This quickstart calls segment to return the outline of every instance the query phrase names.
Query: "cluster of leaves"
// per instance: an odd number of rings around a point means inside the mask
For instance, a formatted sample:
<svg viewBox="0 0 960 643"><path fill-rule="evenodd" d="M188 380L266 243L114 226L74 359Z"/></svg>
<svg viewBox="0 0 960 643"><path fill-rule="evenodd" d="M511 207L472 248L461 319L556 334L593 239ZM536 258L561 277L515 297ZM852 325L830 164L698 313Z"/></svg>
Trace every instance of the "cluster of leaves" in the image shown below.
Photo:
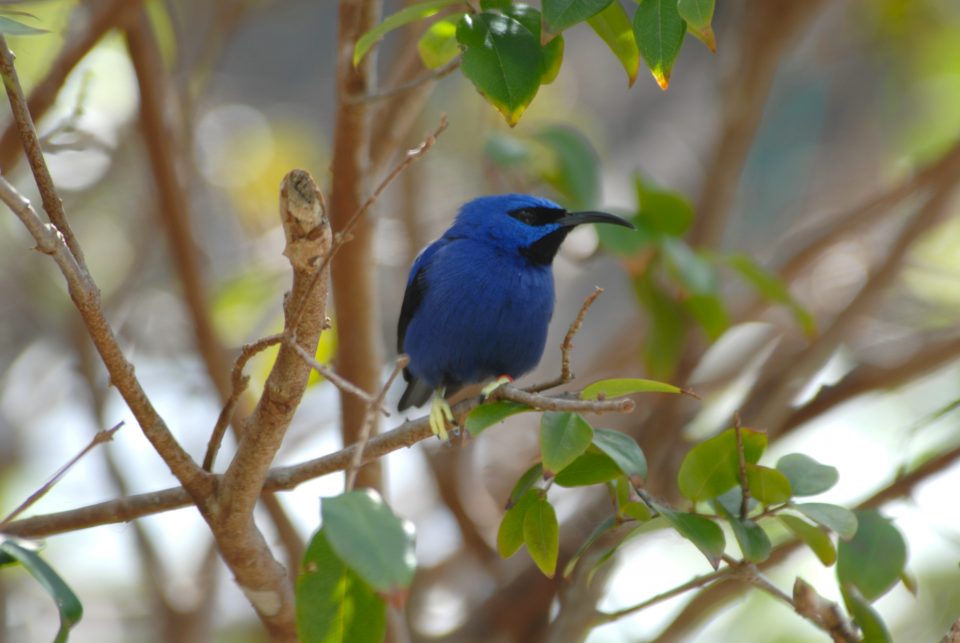
<svg viewBox="0 0 960 643"><path fill-rule="evenodd" d="M444 67L459 57L463 73L492 105L499 110L511 126L516 124L542 85L552 83L559 71L564 55L563 32L584 22L603 40L625 70L630 86L636 80L641 55L660 87L667 90L672 69L688 31L715 51L715 40L711 25L715 0L639 0L632 20L619 0L542 0L542 11L515 0L479 0L479 11L470 3L459 0L426 0L411 5L392 15L360 38L355 46L354 63L358 63L385 34L399 27L435 16L445 9L453 10L432 23L417 43L421 59L430 70Z"/></svg>
<svg viewBox="0 0 960 643"><path fill-rule="evenodd" d="M82 604L76 595L53 568L38 555L39 546L34 542L0 534L0 567L11 565L20 565L34 577L55 602L59 613L60 625L54 639L54 643L65 643L68 639L70 630L81 620L83 613Z"/></svg>
<svg viewBox="0 0 960 643"><path fill-rule="evenodd" d="M9 6L0 6L0 34L16 36L46 34L47 30L30 26L21 21L24 17L34 20L38 20L37 16L25 11L14 9ZM4 5L10 5L23 4L23 2L16 0L8 0Z"/></svg>
<svg viewBox="0 0 960 643"><path fill-rule="evenodd" d="M624 433L593 427L578 414L549 412L542 415L540 427L541 458L520 477L512 491L498 533L498 550L503 557L512 556L525 546L534 563L549 577L556 573L560 549L557 516L547 494L552 486L575 487L605 484L612 500L613 513L599 524L565 565L563 575L570 576L583 556L604 535L616 542L593 560L588 579L635 535L657 528L670 528L695 546L716 570L725 561L730 564L760 563L770 557L775 541L785 542L794 536L804 542L825 566L837 565L837 579L849 613L871 640L890 640L885 625L870 604L900 581L905 581L906 548L902 535L892 523L874 510L854 512L838 505L799 500L828 491L838 482L838 470L799 453L782 456L773 468L759 463L767 444L766 434L745 428L732 428L691 448L680 466L677 483L681 495L690 502L690 511L679 510L652 498L643 491L647 462L638 444ZM586 400L652 391L677 393L678 388L648 380L605 380L586 388L582 394ZM468 416L467 427L473 435L510 415L531 410L520 404L502 401L480 406ZM726 552L729 533L739 546L742 558L734 561Z"/></svg>
<svg viewBox="0 0 960 643"><path fill-rule="evenodd" d="M306 550L296 586L296 620L300 641L379 641L384 639L386 631L386 603L402 604L415 571L414 532L412 524L397 517L374 490L361 490L323 499L321 505L322 526L313 536Z"/></svg>
<svg viewBox="0 0 960 643"><path fill-rule="evenodd" d="M668 378L672 375L691 329L700 328L709 340L714 341L727 330L731 323L727 305L722 295L723 276L729 274L740 279L764 301L785 307L805 334L811 337L816 331L813 317L792 295L786 285L774 274L743 253L721 253L693 249L683 240L694 220L694 207L683 194L658 187L638 174L634 179L636 199L635 210L617 213L634 223L635 230L614 226L595 226L601 246L608 252L622 259L631 277L638 302L651 320L645 340L645 364L652 377ZM551 125L525 135L498 133L487 139L485 158L512 186L524 191L536 190L538 185L547 185L569 209L594 209L600 206L600 174L599 155L586 137L572 127Z"/></svg>

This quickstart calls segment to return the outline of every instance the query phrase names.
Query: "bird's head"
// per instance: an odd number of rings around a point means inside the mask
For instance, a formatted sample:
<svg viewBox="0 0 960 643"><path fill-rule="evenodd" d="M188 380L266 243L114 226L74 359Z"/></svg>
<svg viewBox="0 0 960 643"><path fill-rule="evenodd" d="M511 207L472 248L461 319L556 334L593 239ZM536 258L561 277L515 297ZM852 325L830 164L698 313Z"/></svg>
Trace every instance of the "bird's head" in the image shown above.
<svg viewBox="0 0 960 643"><path fill-rule="evenodd" d="M520 194L503 194L476 198L463 206L454 224L445 236L465 237L491 244L506 252L516 252L539 264L547 265L551 263L565 237L575 226L586 223L606 223L633 228L631 223L613 215L601 212L569 212L554 202L535 196Z"/></svg>

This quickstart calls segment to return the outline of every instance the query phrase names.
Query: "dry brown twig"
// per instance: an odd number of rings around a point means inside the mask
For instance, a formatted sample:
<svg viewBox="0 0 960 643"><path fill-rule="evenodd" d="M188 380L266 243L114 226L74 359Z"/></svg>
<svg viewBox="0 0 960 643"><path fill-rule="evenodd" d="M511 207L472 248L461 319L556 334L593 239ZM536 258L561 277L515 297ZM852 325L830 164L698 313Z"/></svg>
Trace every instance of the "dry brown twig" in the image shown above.
<svg viewBox="0 0 960 643"><path fill-rule="evenodd" d="M568 328L561 345L561 375L555 379L525 388L527 392L537 393L557 387L572 381L574 377L570 368L570 356L573 346L573 337L578 333L589 310L598 298L605 290L596 285L594 289L585 299L577 315Z"/></svg>
<svg viewBox="0 0 960 643"><path fill-rule="evenodd" d="M37 502L57 484L75 464L91 451L98 446L112 440L114 434L123 426L125 422L121 421L109 429L98 431L84 448L54 473L45 483L5 517L0 522L0 530Z"/></svg>

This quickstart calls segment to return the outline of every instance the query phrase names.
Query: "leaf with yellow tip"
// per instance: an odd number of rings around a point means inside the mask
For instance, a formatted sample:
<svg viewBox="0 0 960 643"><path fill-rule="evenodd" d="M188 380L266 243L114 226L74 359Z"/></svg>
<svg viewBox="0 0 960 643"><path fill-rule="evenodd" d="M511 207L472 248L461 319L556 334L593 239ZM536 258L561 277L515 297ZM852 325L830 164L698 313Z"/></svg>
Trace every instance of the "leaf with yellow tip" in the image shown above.
<svg viewBox="0 0 960 643"><path fill-rule="evenodd" d="M677 0L641 0L634 16L633 26L639 50L657 82L664 91L668 88L672 68L681 48L687 27L677 8Z"/></svg>
<svg viewBox="0 0 960 643"><path fill-rule="evenodd" d="M629 18L621 3L617 1L612 3L602 11L591 17L587 21L596 34L603 40L614 55L620 62L628 76L628 86L632 87L638 74L639 68L640 55L633 29Z"/></svg>
<svg viewBox="0 0 960 643"><path fill-rule="evenodd" d="M716 46L715 35L711 26L715 5L715 0L678 0L677 7L680 15L686 22L687 28L692 35L703 42L712 52L716 53Z"/></svg>
<svg viewBox="0 0 960 643"><path fill-rule="evenodd" d="M409 6L389 16L382 22L365 33L358 39L354 48L353 63L356 66L377 42L391 31L416 21L432 16L445 7L457 4L462 4L462 0L426 0Z"/></svg>

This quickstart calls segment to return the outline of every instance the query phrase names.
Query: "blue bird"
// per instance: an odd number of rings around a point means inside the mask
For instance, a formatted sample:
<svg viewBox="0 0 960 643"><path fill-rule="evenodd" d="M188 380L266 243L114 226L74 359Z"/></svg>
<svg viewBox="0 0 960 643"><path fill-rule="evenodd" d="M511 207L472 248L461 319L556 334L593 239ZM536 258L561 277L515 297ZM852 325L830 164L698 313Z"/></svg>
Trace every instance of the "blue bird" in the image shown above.
<svg viewBox="0 0 960 643"><path fill-rule="evenodd" d="M398 350L411 358L403 374L408 385L398 404L399 410L422 405L434 393L430 416L433 433L446 440L446 424L454 419L445 398L464 386L498 378L485 393L532 370L542 357L555 299L552 263L560 245L574 226L586 223L607 223L633 228L632 224L616 216L600 212L569 212L547 199L520 194L478 197L463 206L451 227L441 237L422 250L411 266L398 323Z"/></svg>

